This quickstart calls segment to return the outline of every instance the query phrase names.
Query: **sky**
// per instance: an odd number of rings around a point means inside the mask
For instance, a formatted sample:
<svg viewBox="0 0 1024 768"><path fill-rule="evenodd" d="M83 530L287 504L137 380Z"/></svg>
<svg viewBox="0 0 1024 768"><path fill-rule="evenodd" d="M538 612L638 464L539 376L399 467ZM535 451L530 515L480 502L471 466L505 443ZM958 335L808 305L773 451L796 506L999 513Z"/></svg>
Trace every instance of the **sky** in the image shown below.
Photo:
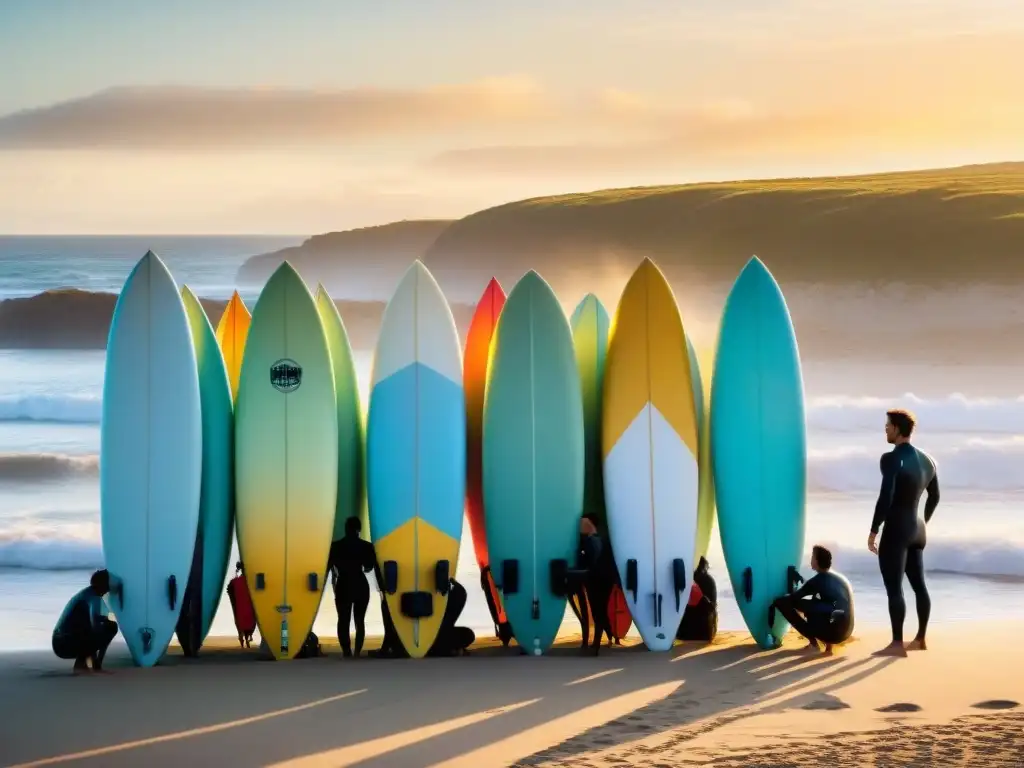
<svg viewBox="0 0 1024 768"><path fill-rule="evenodd" d="M615 187L725 179L842 174L1024 159L1024 5L1017 0L860 0L842 5L811 0L620 0L475 0L322 0L141 3L124 0L14 0L0 4L0 234L241 233L310 234L407 218L454 217L524 197Z"/></svg>

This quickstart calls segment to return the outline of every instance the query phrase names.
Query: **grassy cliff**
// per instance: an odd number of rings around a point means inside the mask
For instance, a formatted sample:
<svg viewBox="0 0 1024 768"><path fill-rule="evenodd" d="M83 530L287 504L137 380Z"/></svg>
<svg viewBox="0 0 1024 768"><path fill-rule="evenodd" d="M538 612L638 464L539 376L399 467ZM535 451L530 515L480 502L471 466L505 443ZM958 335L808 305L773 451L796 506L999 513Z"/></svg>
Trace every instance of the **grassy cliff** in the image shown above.
<svg viewBox="0 0 1024 768"><path fill-rule="evenodd" d="M444 229L428 251L425 260L436 274L478 268L508 280L533 267L558 281L593 265L612 261L632 265L642 256L652 256L671 278L731 281L752 253L761 257L781 281L871 281L946 282L966 279L999 281L1024 279L1024 163L1004 163L937 170L844 177L781 179L606 190L523 200L474 213Z"/></svg>

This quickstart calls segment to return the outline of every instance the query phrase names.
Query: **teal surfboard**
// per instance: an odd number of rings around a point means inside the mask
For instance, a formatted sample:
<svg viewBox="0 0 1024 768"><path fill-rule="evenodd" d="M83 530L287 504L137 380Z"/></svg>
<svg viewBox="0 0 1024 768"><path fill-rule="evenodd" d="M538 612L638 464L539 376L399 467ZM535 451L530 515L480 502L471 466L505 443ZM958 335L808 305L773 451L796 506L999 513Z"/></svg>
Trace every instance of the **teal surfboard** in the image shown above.
<svg viewBox="0 0 1024 768"><path fill-rule="evenodd" d="M100 478L101 533L105 564L111 575L112 593L107 597L135 665L153 666L166 651L178 622L193 560L198 527L202 470L202 427L199 376L189 320L175 281L161 260L149 251L132 270L116 302L107 343L102 406Z"/></svg>
<svg viewBox="0 0 1024 768"><path fill-rule="evenodd" d="M202 418L202 477L198 527L190 576L176 633L184 653L190 656L197 654L209 631L224 591L234 531L233 446L233 406L228 374L214 330L200 302L187 286L183 286L181 294L190 325L198 368Z"/></svg>
<svg viewBox="0 0 1024 768"><path fill-rule="evenodd" d="M601 438L602 391L610 321L606 310L595 294L587 294L576 307L570 319L576 359L581 381L584 415L584 450L585 460L584 511L594 516L601 531L606 533L607 529L602 467L603 461Z"/></svg>
<svg viewBox="0 0 1024 768"><path fill-rule="evenodd" d="M805 535L806 449L804 392L799 354L791 319L781 289L763 263L755 257L750 260L735 282L725 304L717 346L711 398L711 446L721 542L732 587L747 627L760 648L777 647L789 626L777 612L774 625L768 626L768 609L774 599L795 587L794 572L800 567Z"/></svg>
<svg viewBox="0 0 1024 768"><path fill-rule="evenodd" d="M584 491L584 430L583 401L571 330L557 298L547 283L533 270L516 283L504 306L494 334L485 397L483 431L483 469L486 530L492 570L517 642L527 652L541 656L554 641L565 614L566 598L558 572L574 563Z"/></svg>

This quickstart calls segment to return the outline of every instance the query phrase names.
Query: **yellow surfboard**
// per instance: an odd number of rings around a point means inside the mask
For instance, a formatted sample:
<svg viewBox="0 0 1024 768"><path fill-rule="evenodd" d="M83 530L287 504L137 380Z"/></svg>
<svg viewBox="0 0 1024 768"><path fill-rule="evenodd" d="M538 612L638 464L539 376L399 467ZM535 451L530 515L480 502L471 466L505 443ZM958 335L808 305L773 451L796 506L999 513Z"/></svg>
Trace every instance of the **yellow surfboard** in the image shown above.
<svg viewBox="0 0 1024 768"><path fill-rule="evenodd" d="M602 435L605 499L612 546L630 613L645 643L652 652L670 649L688 599L694 565L698 519L699 457L699 429L684 328L672 290L655 263L645 258L625 287L611 329L604 377Z"/></svg>
<svg viewBox="0 0 1024 768"><path fill-rule="evenodd" d="M216 338L223 355L228 374L233 402L237 399L237 395L245 345L252 316L236 290L225 308L216 328Z"/></svg>

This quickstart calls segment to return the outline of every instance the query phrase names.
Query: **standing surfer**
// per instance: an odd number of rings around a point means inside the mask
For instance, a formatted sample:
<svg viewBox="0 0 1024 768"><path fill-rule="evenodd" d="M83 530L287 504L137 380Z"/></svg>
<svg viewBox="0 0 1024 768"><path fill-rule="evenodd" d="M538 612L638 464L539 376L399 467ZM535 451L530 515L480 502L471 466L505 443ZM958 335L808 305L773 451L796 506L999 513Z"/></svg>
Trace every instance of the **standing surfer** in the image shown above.
<svg viewBox="0 0 1024 768"><path fill-rule="evenodd" d="M868 539L868 549L878 556L880 569L887 594L893 641L874 655L905 657L908 650L926 650L926 632L931 610L931 603L924 576L923 552L926 545L926 528L940 500L937 466L931 456L909 444L917 421L911 413L902 409L894 409L887 412L885 431L887 442L895 448L882 456L880 462L882 481ZM915 640L904 646L903 631L906 609L902 584L904 573L915 593L919 627ZM923 521L918 515L918 503L923 492L927 494ZM882 531L881 541L875 545L881 527Z"/></svg>
<svg viewBox="0 0 1024 768"><path fill-rule="evenodd" d="M376 564L375 550L372 544L360 538L361 522L358 516L350 516L345 523L345 535L331 544L328 565L334 576L334 595L338 618L337 633L344 657L353 657L349 624L354 620L355 624L354 657L360 656L365 636L365 617L370 598L370 588L365 574L373 571Z"/></svg>

